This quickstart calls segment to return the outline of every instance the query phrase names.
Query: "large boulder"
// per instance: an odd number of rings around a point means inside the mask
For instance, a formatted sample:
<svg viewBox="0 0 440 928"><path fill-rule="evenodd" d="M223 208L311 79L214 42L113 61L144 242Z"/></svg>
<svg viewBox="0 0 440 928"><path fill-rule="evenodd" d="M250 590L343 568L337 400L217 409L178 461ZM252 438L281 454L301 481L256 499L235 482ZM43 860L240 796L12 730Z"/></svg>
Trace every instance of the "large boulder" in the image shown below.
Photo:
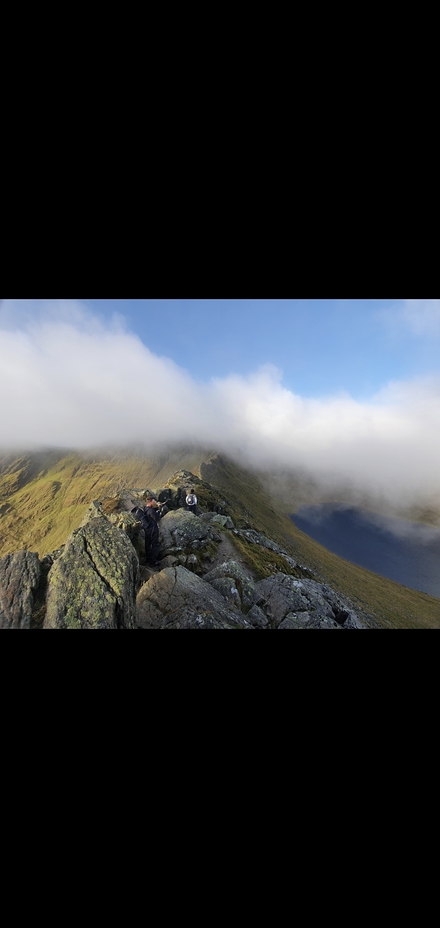
<svg viewBox="0 0 440 928"><path fill-rule="evenodd" d="M80 527L84 526L93 519L97 518L101 518L103 515L102 505L100 501L94 499L90 504L85 514L81 523L80 522Z"/></svg>
<svg viewBox="0 0 440 928"><path fill-rule="evenodd" d="M266 616L260 607L254 604L247 614L247 620L256 628L268 628L269 622Z"/></svg>
<svg viewBox="0 0 440 928"><path fill-rule="evenodd" d="M224 562L206 573L203 578L205 581L210 583L224 595L230 598L223 590L233 586L239 594L238 603L244 607L250 607L256 602L256 596L255 583L249 576L241 565L235 560L232 559ZM237 598L233 601L237 602Z"/></svg>
<svg viewBox="0 0 440 928"><path fill-rule="evenodd" d="M160 541L160 558L177 552L205 546L211 540L221 541L221 537L211 525L193 513L180 509L168 513L159 521Z"/></svg>
<svg viewBox="0 0 440 928"><path fill-rule="evenodd" d="M108 520L119 529L125 533L130 539L134 543L139 534L140 530L139 523L136 518L135 515L127 511L122 511L119 513L113 513L107 516Z"/></svg>
<svg viewBox="0 0 440 928"><path fill-rule="evenodd" d="M137 597L137 626L144 629L180 629L197 628L201 629L214 628L220 629L251 628L245 617L233 604L229 604L217 590L183 566L164 568L142 586Z"/></svg>
<svg viewBox="0 0 440 928"><path fill-rule="evenodd" d="M16 553L7 555L0 559L0 628L30 629L35 596L37 591L40 579L40 563L37 553L22 550Z"/></svg>
<svg viewBox="0 0 440 928"><path fill-rule="evenodd" d="M135 628L135 598L139 580L139 562L132 544L126 534L114 526L104 517L96 517L74 532L68 539L62 554L54 563L48 576L47 607L43 628L76 628L99 629Z"/></svg>
<svg viewBox="0 0 440 928"><path fill-rule="evenodd" d="M309 603L303 594L301 582L280 572L256 583L256 603L260 606L264 605L266 613L273 623L278 624L284 619L289 612L306 611L309 607Z"/></svg>
<svg viewBox="0 0 440 928"><path fill-rule="evenodd" d="M211 522L218 524L228 529L233 530L234 528L234 524L232 520L229 516L219 514L211 516Z"/></svg>
<svg viewBox="0 0 440 928"><path fill-rule="evenodd" d="M328 586L309 579L298 580L281 573L267 578L255 584L257 604L263 608L273 627L286 629L291 628L361 628L365 627L346 600Z"/></svg>

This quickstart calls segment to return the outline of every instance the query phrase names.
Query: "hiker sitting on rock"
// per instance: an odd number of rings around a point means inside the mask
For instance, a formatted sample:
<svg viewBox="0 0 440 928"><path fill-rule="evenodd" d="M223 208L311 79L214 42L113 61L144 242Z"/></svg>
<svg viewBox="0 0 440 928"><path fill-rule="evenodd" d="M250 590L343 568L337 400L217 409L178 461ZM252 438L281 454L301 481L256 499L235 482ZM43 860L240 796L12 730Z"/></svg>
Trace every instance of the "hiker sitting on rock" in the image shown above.
<svg viewBox="0 0 440 928"><path fill-rule="evenodd" d="M146 506L143 508L135 507L131 511L141 523L145 534L145 546L146 566L151 567L158 566L159 540L159 533L158 522L162 514L160 510L165 503L159 504L151 493L146 493Z"/></svg>
<svg viewBox="0 0 440 928"><path fill-rule="evenodd" d="M186 497L186 503L187 511L190 511L197 515L197 498L194 491L194 488L192 488L189 493Z"/></svg>

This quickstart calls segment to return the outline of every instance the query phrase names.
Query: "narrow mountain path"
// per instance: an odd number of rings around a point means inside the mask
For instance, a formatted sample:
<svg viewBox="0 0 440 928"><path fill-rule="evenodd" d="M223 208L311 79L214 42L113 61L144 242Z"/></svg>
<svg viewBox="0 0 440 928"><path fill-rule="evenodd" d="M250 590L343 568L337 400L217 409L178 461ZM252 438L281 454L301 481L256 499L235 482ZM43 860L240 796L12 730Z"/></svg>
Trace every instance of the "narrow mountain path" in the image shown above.
<svg viewBox="0 0 440 928"><path fill-rule="evenodd" d="M207 564L207 570L211 570L217 567L227 561L232 560L236 561L251 578L256 582L259 578L256 573L243 558L242 556L228 535L222 532L221 535L221 540L218 545L217 553L212 561Z"/></svg>

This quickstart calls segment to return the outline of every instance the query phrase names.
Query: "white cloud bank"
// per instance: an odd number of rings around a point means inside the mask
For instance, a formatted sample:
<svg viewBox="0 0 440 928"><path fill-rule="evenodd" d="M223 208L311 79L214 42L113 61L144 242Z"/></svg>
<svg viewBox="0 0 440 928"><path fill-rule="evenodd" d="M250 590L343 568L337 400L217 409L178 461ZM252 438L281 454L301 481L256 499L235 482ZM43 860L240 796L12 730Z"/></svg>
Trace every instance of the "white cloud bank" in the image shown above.
<svg viewBox="0 0 440 928"><path fill-rule="evenodd" d="M136 335L126 331L120 318L109 324L89 314L78 304L55 301L43 312L31 313L28 305L5 300L0 310L0 449L54 445L81 449L105 444L120 445L143 442L151 448L172 442L192 442L239 455L259 468L300 468L321 479L340 478L356 488L385 495L392 502L431 496L439 500L440 428L440 375L389 385L368 403L359 403L346 394L307 400L283 388L280 372L268 364L248 377L233 375L201 385L168 358L155 356Z"/></svg>

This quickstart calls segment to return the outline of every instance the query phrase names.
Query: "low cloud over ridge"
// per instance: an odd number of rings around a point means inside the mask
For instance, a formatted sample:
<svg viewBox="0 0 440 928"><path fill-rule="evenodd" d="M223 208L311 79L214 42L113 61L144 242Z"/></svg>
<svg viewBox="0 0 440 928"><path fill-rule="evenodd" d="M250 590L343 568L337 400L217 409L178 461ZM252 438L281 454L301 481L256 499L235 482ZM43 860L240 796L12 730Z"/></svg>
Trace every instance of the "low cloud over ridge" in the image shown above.
<svg viewBox="0 0 440 928"><path fill-rule="evenodd" d="M136 335L124 329L124 321L116 316L111 324L89 314L80 303L53 301L37 317L16 301L4 301L0 309L0 389L3 403L0 415L0 447L5 450L53 445L81 449L104 444L121 445L142 441L152 448L173 442L194 442L236 455L260 468L302 469L323 480L344 480L355 488L385 495L391 502L426 497L439 498L440 422L440 375L390 384L368 402L358 402L346 393L309 400L283 388L281 372L269 364L247 377L233 375L201 385L169 358L155 356Z"/></svg>

